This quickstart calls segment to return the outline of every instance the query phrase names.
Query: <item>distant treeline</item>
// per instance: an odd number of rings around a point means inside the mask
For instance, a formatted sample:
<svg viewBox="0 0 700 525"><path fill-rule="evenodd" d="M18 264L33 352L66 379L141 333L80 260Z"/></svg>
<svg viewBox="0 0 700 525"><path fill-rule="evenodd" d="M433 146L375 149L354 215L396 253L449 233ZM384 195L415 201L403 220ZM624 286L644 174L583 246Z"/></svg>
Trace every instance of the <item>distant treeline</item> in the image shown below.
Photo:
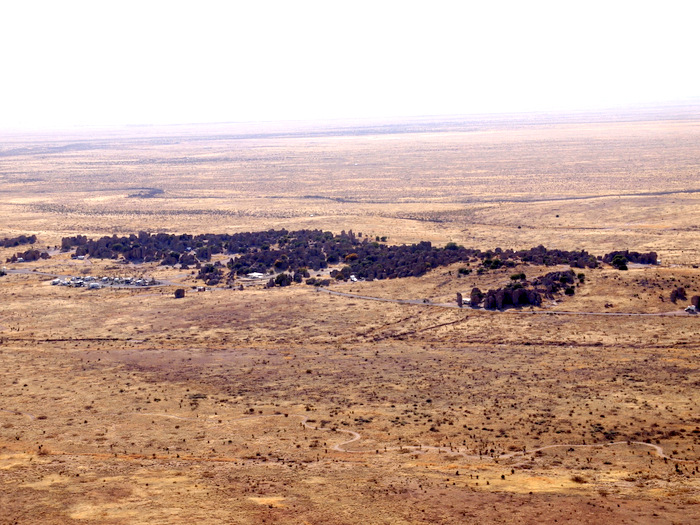
<svg viewBox="0 0 700 525"><path fill-rule="evenodd" d="M542 246L520 251L496 249L487 251L467 248L450 243L440 249L428 242L406 245L389 245L383 242L386 238L371 238L349 231L338 234L320 230L306 230L290 231L282 229L231 234L178 235L161 233L153 234L141 232L127 236L107 236L97 239L89 239L82 235L62 238L61 249L66 252L76 247L76 254L95 258L124 259L131 262L147 262L156 261L164 265L181 265L184 269L193 266L199 270L199 277L209 284L216 284L252 273L287 272L305 275L308 270L318 271L331 265L342 265L335 278L347 279L352 275L359 279L389 279L423 275L430 270L460 262L480 262L479 272L505 267L512 267L520 262L548 266L563 264L576 268L596 268L599 259L585 251L549 250ZM231 256L225 266L219 262L211 264L212 255L223 254Z"/></svg>
<svg viewBox="0 0 700 525"><path fill-rule="evenodd" d="M0 247L14 247L22 245L32 244L36 243L37 239L36 235L32 235L28 236L24 235L20 235L12 238L3 238L0 242Z"/></svg>

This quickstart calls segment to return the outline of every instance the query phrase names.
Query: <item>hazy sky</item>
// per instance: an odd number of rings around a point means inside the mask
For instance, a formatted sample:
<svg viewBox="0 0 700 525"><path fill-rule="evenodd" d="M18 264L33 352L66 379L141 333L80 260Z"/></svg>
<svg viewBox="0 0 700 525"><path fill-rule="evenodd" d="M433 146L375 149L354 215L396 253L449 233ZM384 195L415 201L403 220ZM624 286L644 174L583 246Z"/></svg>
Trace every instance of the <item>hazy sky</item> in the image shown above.
<svg viewBox="0 0 700 525"><path fill-rule="evenodd" d="M13 0L0 3L0 127L44 127L91 124L173 123L446 114L592 108L700 97L698 13L695 2L587 2L557 1L480 2L305 1L132 1L95 0L86 2Z"/></svg>

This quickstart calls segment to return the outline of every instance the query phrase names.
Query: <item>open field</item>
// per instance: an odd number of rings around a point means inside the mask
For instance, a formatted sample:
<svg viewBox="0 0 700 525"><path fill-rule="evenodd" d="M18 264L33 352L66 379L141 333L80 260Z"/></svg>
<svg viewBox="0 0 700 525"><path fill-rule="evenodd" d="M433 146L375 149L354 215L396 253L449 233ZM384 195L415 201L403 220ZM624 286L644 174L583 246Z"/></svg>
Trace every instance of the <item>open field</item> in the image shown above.
<svg viewBox="0 0 700 525"><path fill-rule="evenodd" d="M545 301L541 307L493 311L456 307L455 294L504 286L517 271L531 278L558 269L526 265L460 276L460 264L438 268L421 277L332 284L326 292L304 284L266 289L263 281L196 292L193 273L152 263L131 265L91 258L78 260L52 249L50 259L5 265L11 270L0 281L0 523L443 523L692 523L700 520L700 431L699 316L682 312L689 300L670 302L670 290L683 285L689 297L700 294L700 109L691 107L635 113L471 119L420 119L390 123L339 123L150 128L3 137L0 153L0 238L36 234L39 248L59 246L63 236L82 234L91 237L139 232L229 233L281 228L363 232L367 237L388 236L388 243L451 242L481 249L524 249L539 245L600 255L621 249L658 252L661 265L588 269L574 296ZM150 288L71 288L50 285L53 275L151 276L166 284ZM0 248L2 261L28 247ZM172 297L179 286L188 289L184 299Z"/></svg>

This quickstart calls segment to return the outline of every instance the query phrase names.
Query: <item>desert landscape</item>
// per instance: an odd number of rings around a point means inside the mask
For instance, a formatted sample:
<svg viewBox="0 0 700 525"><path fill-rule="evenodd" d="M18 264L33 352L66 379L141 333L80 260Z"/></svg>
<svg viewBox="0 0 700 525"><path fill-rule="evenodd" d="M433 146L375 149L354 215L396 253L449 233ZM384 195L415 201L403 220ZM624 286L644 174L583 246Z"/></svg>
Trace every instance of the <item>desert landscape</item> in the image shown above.
<svg viewBox="0 0 700 525"><path fill-rule="evenodd" d="M75 129L52 133L4 133L0 145L0 523L295 523L301 524L534 523L697 523L700 519L700 317L693 310L700 299L700 106L667 106L605 112L467 117Z"/></svg>

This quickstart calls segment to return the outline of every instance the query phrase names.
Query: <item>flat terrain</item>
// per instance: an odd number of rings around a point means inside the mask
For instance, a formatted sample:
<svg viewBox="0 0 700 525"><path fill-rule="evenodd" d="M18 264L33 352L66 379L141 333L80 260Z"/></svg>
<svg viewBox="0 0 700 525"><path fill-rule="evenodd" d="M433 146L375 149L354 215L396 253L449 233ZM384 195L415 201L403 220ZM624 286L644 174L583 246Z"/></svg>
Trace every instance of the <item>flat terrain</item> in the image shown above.
<svg viewBox="0 0 700 525"><path fill-rule="evenodd" d="M9 264L0 286L0 523L555 523L693 523L700 520L700 376L698 368L700 316L682 312L689 300L670 302L669 292L682 285L689 297L700 294L700 108L686 107L603 114L305 124L229 125L70 131L54 135L6 134L0 142L0 238L34 234L51 259ZM503 287L517 271L532 278L557 269L526 265L460 276L461 264L435 269L422 277L364 282L336 282L322 292L304 284L266 290L262 281L246 281L243 290L222 287L196 293L194 275L177 268L94 259L77 260L53 248L67 235L99 236L143 231L193 234L255 231L269 228L343 230L388 237L388 243L451 242L482 249L526 249L538 245L601 255L614 250L656 251L661 265L588 269L574 296L546 300L540 308L493 311L455 307L456 292ZM152 276L165 284L154 287L85 289L50 285L55 276ZM2 261L29 247L0 248ZM177 287L188 289L184 299L172 297Z"/></svg>

